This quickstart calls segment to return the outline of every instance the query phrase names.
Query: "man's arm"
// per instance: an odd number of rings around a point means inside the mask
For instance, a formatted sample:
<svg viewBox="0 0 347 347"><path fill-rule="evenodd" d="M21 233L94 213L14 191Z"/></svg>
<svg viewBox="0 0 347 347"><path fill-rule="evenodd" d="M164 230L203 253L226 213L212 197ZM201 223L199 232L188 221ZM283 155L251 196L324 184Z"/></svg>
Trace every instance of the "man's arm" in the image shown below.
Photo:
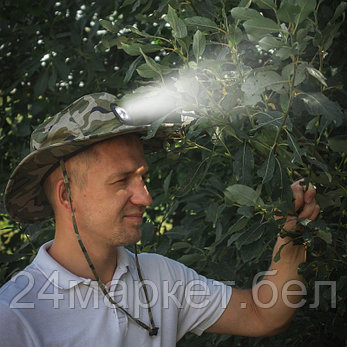
<svg viewBox="0 0 347 347"><path fill-rule="evenodd" d="M287 327L296 310L293 306L302 299L302 295L292 295L282 296L282 288L290 281L296 280L298 284L293 283L285 290L290 291L302 291L304 280L297 272L298 265L306 261L306 251L304 245L294 245L290 241L281 251L281 259L277 262L272 261L271 266L261 281L251 289L234 289L227 307L222 315L206 332L226 334L231 334L247 336L266 336L273 335L282 331ZM298 217L313 220L317 218L320 208L315 199L315 190L311 184L305 193L305 187L300 184L303 180L295 182L292 186L293 195L295 203L295 211L302 210ZM296 217L288 217L284 226L284 230L293 230L296 226ZM291 239L278 237L273 253L273 258L282 245L286 244ZM275 295L278 294L277 301Z"/></svg>

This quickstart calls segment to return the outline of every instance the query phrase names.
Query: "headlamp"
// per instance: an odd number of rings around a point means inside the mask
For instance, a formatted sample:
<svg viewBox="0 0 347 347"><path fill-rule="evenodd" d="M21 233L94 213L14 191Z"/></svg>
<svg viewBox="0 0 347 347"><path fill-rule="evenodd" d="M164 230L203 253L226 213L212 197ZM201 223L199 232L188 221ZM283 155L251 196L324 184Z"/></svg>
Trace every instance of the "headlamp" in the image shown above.
<svg viewBox="0 0 347 347"><path fill-rule="evenodd" d="M132 120L130 116L126 111L125 109L115 104L111 104L111 106L110 106L112 111L120 122L127 125L133 125L135 124L134 120Z"/></svg>
<svg viewBox="0 0 347 347"><path fill-rule="evenodd" d="M194 111L187 111L179 110L174 111L173 105L166 105L169 106L165 110L162 108L158 110L158 105L154 106L149 109L145 109L141 110L138 108L131 108L129 113L126 109L115 104L110 105L112 111L116 117L122 124L135 126L144 125L149 125L162 117L164 117L166 123L176 123L181 124L186 122L188 123L197 117Z"/></svg>

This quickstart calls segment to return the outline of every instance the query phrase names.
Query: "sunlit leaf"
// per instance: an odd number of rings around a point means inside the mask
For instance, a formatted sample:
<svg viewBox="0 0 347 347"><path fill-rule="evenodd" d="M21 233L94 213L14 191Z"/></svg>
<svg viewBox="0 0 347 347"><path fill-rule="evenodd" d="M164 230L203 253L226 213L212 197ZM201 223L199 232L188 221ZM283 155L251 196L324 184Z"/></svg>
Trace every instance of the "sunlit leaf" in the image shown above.
<svg viewBox="0 0 347 347"><path fill-rule="evenodd" d="M192 17L189 17L184 19L185 24L190 27L194 27L197 29L206 31L217 30L219 29L215 22L210 19L205 17L196 16Z"/></svg>
<svg viewBox="0 0 347 347"><path fill-rule="evenodd" d="M260 18L262 19L263 17L259 12L255 10L250 8L238 7L234 7L230 12L233 18L241 20L255 19Z"/></svg>
<svg viewBox="0 0 347 347"><path fill-rule="evenodd" d="M176 38L183 38L187 36L187 28L185 23L182 19L178 17L175 10L169 5L168 8L168 13L165 17L165 19L170 25L173 31L173 36Z"/></svg>
<svg viewBox="0 0 347 347"><path fill-rule="evenodd" d="M132 56L136 56L141 55L141 50L145 53L151 53L156 52L163 48L162 46L154 44L143 44L135 43L127 44L123 42L122 41L121 45L124 51L128 54Z"/></svg>
<svg viewBox="0 0 347 347"><path fill-rule="evenodd" d="M328 99L324 94L320 93L303 93L299 96L304 103L308 112L312 115L317 115L322 116L328 120L336 122L336 125L340 125L342 121L343 114L342 114L340 106L336 103Z"/></svg>
<svg viewBox="0 0 347 347"><path fill-rule="evenodd" d="M320 83L327 87L326 78L320 71L311 66L306 66L306 69L310 75L317 79Z"/></svg>
<svg viewBox="0 0 347 347"><path fill-rule="evenodd" d="M118 33L119 30L117 26L115 26L112 22L107 20L101 19L99 22L105 29L109 31L114 33Z"/></svg>
<svg viewBox="0 0 347 347"><path fill-rule="evenodd" d="M199 59L200 56L202 56L205 50L206 46L206 40L204 34L199 30L197 30L193 38L193 49L194 55L196 59Z"/></svg>
<svg viewBox="0 0 347 347"><path fill-rule="evenodd" d="M250 19L244 22L243 25L246 31L251 37L255 39L259 39L265 35L271 33L275 33L281 31L281 28L273 20L264 17L262 18L259 17L255 19Z"/></svg>

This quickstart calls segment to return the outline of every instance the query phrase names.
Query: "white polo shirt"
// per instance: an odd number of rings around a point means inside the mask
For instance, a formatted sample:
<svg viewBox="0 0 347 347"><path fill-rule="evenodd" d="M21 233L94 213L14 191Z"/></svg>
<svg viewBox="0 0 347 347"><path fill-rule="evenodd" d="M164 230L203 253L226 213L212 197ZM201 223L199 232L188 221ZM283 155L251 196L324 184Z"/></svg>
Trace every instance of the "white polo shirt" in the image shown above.
<svg viewBox="0 0 347 347"><path fill-rule="evenodd" d="M143 277L147 286L155 324L159 329L157 336L150 336L146 330L139 326L118 309L114 308L104 296L95 281L77 276L68 271L56 262L47 252L52 240L42 246L33 262L0 289L0 346L61 346L138 346L172 346L189 331L199 335L219 319L230 299L231 288L219 282L205 278L184 265L160 255L144 253L138 255ZM117 266L110 288L110 295L131 314L150 326L143 289L137 273L134 254L120 246L117 250Z"/></svg>

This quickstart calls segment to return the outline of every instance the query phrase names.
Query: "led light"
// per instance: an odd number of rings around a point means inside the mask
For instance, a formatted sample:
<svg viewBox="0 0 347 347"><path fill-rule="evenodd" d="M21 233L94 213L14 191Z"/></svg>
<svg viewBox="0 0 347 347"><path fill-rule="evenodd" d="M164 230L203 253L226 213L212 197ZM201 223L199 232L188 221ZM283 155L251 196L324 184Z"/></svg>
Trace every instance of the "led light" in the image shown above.
<svg viewBox="0 0 347 347"><path fill-rule="evenodd" d="M111 109L112 111L118 119L119 120L123 123L126 124L131 124L133 123L130 116L129 115L124 108L121 107L115 104L111 104Z"/></svg>
<svg viewBox="0 0 347 347"><path fill-rule="evenodd" d="M173 112L174 106L169 103L165 104L166 108L151 101L150 107L146 107L140 108L141 105L128 105L130 109L128 112L125 108L121 107L116 104L111 104L111 109L114 114L119 121L123 124L128 125L149 125L164 116L165 116L165 122L182 124L183 123L189 123L193 120L197 118L197 116L194 111L189 112L181 110L178 112Z"/></svg>

